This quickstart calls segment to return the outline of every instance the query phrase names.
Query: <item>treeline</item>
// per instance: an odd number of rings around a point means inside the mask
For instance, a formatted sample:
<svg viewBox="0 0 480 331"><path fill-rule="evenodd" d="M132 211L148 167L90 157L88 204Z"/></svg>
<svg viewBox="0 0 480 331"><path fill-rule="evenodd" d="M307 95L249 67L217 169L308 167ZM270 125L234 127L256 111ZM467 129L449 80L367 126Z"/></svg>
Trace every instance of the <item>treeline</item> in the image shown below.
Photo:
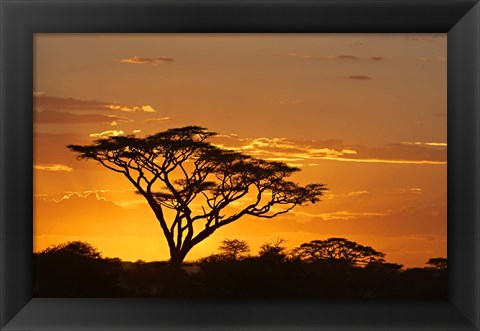
<svg viewBox="0 0 480 331"><path fill-rule="evenodd" d="M219 253L194 262L184 263L181 269L172 268L168 262L124 262L119 259L103 258L98 250L88 243L76 241L53 246L34 254L34 297L193 297L216 298L311 298L334 299L447 299L447 258L433 258L428 260L423 268L405 268L401 265L385 262L385 254L343 238L331 238L324 240L315 240L301 245L291 250L287 250L282 239L262 245L257 255L251 255L248 243L239 239L224 240L219 248Z"/></svg>

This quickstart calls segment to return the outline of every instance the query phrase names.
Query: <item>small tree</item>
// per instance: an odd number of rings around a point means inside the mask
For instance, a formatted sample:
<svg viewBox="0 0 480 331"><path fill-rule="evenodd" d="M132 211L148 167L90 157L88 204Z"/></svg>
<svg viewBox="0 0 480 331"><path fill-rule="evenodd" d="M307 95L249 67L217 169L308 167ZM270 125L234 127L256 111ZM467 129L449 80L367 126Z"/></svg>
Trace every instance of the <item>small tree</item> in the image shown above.
<svg viewBox="0 0 480 331"><path fill-rule="evenodd" d="M193 247L207 238L218 229L234 222L247 215L265 218L272 218L289 211L296 206L318 202L325 190L324 184L311 184L302 186L285 179L301 169L279 162L264 161L238 152L217 147L206 140L216 134L198 126L190 126L182 128L171 129L143 138L132 136L119 136L96 140L93 144L84 146L76 145L68 145L69 150L77 153L79 158L93 160L108 169L124 176L147 201L160 225L170 250L170 261L172 266L179 267L187 254ZM175 214L170 220L165 215L165 209L173 210ZM201 205L201 210L191 207Z"/></svg>
<svg viewBox="0 0 480 331"><path fill-rule="evenodd" d="M299 258L312 261L329 259L342 260L352 264L358 264L379 263L384 262L384 254L375 250L371 247L361 245L343 238L331 238L324 240L316 240L303 244L294 250L295 253Z"/></svg>
<svg viewBox="0 0 480 331"><path fill-rule="evenodd" d="M281 261L285 260L286 256L285 252L286 248L283 244L286 240L282 238L277 238L277 239L269 243L264 243L260 248L259 254L260 258L264 259Z"/></svg>
<svg viewBox="0 0 480 331"><path fill-rule="evenodd" d="M437 270L446 270L448 266L448 263L447 258L443 258L439 257L440 258L431 258L425 263L428 265Z"/></svg>
<svg viewBox="0 0 480 331"><path fill-rule="evenodd" d="M78 241L74 241L72 242L68 242L57 245L52 245L38 253L35 254L40 255L51 255L55 254L60 255L65 255L82 257L86 258L97 259L101 258L100 252L92 245L86 242Z"/></svg>
<svg viewBox="0 0 480 331"><path fill-rule="evenodd" d="M219 247L219 251L220 250L222 255L228 258L228 259L237 260L243 255L247 254L251 251L247 242L242 240L234 239L233 240L225 239L225 241L224 239Z"/></svg>

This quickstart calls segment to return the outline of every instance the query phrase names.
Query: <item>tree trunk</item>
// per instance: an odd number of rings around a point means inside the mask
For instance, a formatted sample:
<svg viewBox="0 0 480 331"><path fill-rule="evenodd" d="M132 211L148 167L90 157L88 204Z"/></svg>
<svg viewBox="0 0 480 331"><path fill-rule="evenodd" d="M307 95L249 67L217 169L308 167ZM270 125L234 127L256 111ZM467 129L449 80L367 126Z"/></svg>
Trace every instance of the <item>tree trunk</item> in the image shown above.
<svg viewBox="0 0 480 331"><path fill-rule="evenodd" d="M172 256L169 262L171 269L176 270L180 269L183 261L183 259L182 257L178 255L173 255L175 256Z"/></svg>
<svg viewBox="0 0 480 331"><path fill-rule="evenodd" d="M171 255L170 262L169 261L170 267L174 270L179 270L189 250L183 251L184 250L179 250L175 248L171 248L170 251L170 257Z"/></svg>
<svg viewBox="0 0 480 331"><path fill-rule="evenodd" d="M164 295L168 297L174 297L181 296L185 289L185 282L187 281L186 274L181 268L184 259L187 253L183 253L175 249L171 249L170 252L171 257L169 263L169 269L166 274L165 283Z"/></svg>

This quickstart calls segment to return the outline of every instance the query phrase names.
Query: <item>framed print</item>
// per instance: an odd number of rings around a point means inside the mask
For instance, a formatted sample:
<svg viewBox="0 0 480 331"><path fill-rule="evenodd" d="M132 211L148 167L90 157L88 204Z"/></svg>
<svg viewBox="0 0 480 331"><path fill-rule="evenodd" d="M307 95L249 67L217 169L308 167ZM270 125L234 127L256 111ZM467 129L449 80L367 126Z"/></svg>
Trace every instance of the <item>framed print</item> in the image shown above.
<svg viewBox="0 0 480 331"><path fill-rule="evenodd" d="M479 303L479 88L479 5L477 1L377 2L281 1L223 2L209 1L2 1L1 201L1 328L6 330L35 329L379 329L479 330Z"/></svg>

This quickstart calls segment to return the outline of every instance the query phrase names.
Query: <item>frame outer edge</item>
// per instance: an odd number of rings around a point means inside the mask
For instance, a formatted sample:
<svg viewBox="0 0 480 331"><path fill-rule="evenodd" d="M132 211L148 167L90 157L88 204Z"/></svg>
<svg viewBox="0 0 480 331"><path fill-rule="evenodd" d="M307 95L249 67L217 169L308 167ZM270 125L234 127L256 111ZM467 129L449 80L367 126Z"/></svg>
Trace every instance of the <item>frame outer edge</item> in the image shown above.
<svg viewBox="0 0 480 331"><path fill-rule="evenodd" d="M7 323L31 300L33 284L31 258L33 250L32 229L32 222L23 221L32 219L33 152L24 148L32 145L33 130L32 113L32 52L31 27L25 23L16 3L0 0L1 20L0 30L1 47L0 51L1 55L0 71L1 81L0 92L2 96L0 106L0 249L0 292L0 328L4 328ZM29 71L29 75L22 75L22 71Z"/></svg>
<svg viewBox="0 0 480 331"><path fill-rule="evenodd" d="M470 248L474 248L468 262L470 266L463 264L459 267L465 272L470 274L462 279L469 285L475 284L475 288L470 287L464 291L457 297L452 300L460 311L467 316L478 330L480 319L479 299L480 295L478 281L480 275L479 244L479 192L480 178L479 174L480 158L478 151L480 144L480 135L478 131L480 127L479 106L480 82L479 69L480 42L479 35L480 5L477 3L464 18L474 20L476 29L473 37L471 30L467 29L457 32L460 26L452 28L451 32L468 35L470 47L476 46L473 59L469 56L465 59L466 67L476 69L468 74L467 82L473 82L471 86L467 89L469 93L458 91L457 95L469 100L454 103L457 106L470 107L474 106L476 111L472 114L468 113L466 117L471 122L467 125L469 129L465 136L475 139L470 140L469 150L462 150L462 158L469 162L467 174L474 174L475 178L470 177L468 181L464 181L462 176L462 184L472 189L471 194L466 196L468 201L467 208L474 213L475 221L474 225L469 224L463 231L468 243L459 245L455 248ZM20 310L23 305L18 299L12 300L12 296L22 296L24 290L16 294L16 286L20 280L12 280L12 272L7 280L6 266L12 267L12 258L7 259L7 246L11 248L21 244L12 245L12 241L15 241L15 231L18 227L6 224L6 217L12 215L12 201L7 200L6 194L8 189L5 184L13 181L12 179L6 180L7 167L13 168L7 162L4 157L11 154L12 147L8 147L6 139L14 129L9 126L12 115L7 114L7 106L23 106L31 102L31 96L19 104L11 99L17 100L19 95L24 91L25 87L18 88L14 96L7 96L7 90L6 81L11 82L13 74L23 63L24 56L14 63L8 62L14 68L7 68L5 45L14 46L15 33L20 33L21 38L30 31L24 26L20 27L12 23L13 17L7 17L6 10L7 4L14 4L12 0L0 0L0 121L0 254L0 330ZM14 34L5 32L5 27L14 25ZM18 3L31 3L37 5L42 2L34 1L18 1ZM16 197L23 197L25 193L15 192ZM23 45L12 48L16 49L23 49ZM457 79L457 83L461 84L466 82ZM32 133L22 139L28 140ZM464 152L468 152L468 157L463 157ZM15 142L11 137L7 142ZM20 129L25 130L25 123ZM85 1L85 3L92 3L95 1ZM463 133L460 129L456 133ZM81 1L72 1L76 4ZM469 139L462 138L463 142ZM21 166L20 172L25 168ZM463 148L459 142L459 148ZM472 126L473 132L469 131ZM464 50L469 48L464 46ZM10 201L10 206L6 203ZM8 253L13 253L10 249Z"/></svg>
<svg viewBox="0 0 480 331"><path fill-rule="evenodd" d="M448 77L449 87L448 110L461 112L463 116L448 116L448 191L457 193L448 195L448 230L449 238L448 251L449 267L449 296L451 301L459 311L472 323L476 330L480 330L480 243L480 90L480 3L478 3L448 32Z"/></svg>

